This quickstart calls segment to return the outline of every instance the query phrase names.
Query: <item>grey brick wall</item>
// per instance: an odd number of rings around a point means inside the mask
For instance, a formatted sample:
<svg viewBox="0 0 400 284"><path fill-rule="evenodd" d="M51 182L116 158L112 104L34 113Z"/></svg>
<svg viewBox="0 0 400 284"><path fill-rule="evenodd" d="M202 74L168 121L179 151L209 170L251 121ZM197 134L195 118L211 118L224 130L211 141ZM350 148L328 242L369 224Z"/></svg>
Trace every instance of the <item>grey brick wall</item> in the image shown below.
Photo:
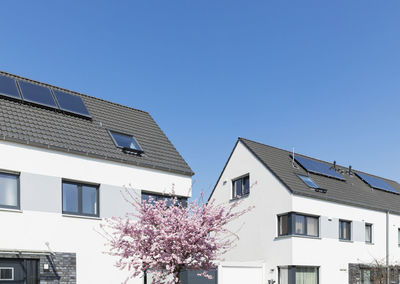
<svg viewBox="0 0 400 284"><path fill-rule="evenodd" d="M0 258L21 259L34 259L39 260L39 266L40 284L77 284L76 273L76 253L68 253L58 252L53 255L33 254L12 254L0 253ZM49 269L45 270L44 268L47 263Z"/></svg>
<svg viewBox="0 0 400 284"><path fill-rule="evenodd" d="M377 273L374 272L374 267L370 265L366 264L362 264L350 263L349 266L349 284L362 284L361 280L361 272L363 269L372 271L371 272L371 277L374 278L374 277ZM390 269L390 273L389 275L391 284L398 284L400 273L400 266L391 266ZM384 279L383 282L386 283L386 279ZM382 277L378 277L379 279ZM376 282L372 282L370 283L374 283Z"/></svg>

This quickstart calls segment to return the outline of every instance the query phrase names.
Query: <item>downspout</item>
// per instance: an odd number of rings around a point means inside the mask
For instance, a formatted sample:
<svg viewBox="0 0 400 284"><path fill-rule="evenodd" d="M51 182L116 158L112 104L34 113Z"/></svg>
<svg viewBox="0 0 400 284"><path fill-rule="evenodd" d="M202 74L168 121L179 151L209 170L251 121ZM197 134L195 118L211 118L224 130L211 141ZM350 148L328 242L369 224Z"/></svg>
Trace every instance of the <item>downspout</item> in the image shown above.
<svg viewBox="0 0 400 284"><path fill-rule="evenodd" d="M386 214L386 267L387 279L386 283L389 284L390 284L390 275L389 258L389 211L387 211Z"/></svg>

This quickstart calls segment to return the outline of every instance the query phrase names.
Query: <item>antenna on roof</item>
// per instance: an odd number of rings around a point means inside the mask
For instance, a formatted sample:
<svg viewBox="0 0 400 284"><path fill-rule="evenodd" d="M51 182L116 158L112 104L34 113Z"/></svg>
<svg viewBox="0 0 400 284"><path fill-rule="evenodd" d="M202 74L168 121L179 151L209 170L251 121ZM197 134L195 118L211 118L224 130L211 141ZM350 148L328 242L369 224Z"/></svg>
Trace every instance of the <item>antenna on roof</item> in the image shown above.
<svg viewBox="0 0 400 284"><path fill-rule="evenodd" d="M295 147L292 147L292 167L297 169L298 168L296 164L295 163Z"/></svg>

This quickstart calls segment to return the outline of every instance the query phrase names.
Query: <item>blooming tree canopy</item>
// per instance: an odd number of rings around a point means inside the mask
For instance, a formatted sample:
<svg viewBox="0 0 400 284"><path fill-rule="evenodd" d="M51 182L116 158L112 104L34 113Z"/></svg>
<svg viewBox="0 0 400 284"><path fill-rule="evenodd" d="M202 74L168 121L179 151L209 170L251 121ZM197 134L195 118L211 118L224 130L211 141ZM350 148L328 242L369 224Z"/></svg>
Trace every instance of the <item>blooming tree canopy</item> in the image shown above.
<svg viewBox="0 0 400 284"><path fill-rule="evenodd" d="M127 189L125 199L133 206L133 212L127 214L125 218L111 218L106 220L102 227L108 241L109 254L118 258L116 265L122 270L126 269L130 272L125 284L132 278L145 275L146 271L151 271L153 282L155 284L163 283L167 284L180 283L180 274L182 270L189 269L207 271L215 267L215 260L233 246L237 236L229 231L225 225L249 211L251 207L239 211L238 206L241 201L218 205L213 201L206 203L201 200L189 202L187 206L183 205L175 198L160 200L141 200L140 196L135 196ZM200 275L209 278L213 278L205 272Z"/></svg>

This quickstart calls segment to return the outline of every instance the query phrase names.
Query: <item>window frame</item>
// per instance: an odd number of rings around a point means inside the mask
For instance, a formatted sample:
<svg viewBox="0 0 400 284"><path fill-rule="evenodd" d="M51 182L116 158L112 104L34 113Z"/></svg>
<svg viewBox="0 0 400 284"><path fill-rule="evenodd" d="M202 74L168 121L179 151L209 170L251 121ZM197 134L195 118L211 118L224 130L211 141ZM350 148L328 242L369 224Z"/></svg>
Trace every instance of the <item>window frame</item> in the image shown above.
<svg viewBox="0 0 400 284"><path fill-rule="evenodd" d="M352 241L353 234L352 231L352 221L350 220L339 219L339 240L342 241ZM348 223L349 225L349 238L342 238L343 233L342 230L342 223Z"/></svg>
<svg viewBox="0 0 400 284"><path fill-rule="evenodd" d="M296 282L296 269L299 268L313 268L316 270L317 284L321 283L320 282L320 266L316 266L298 265L290 265L288 266L278 266L278 284L285 284L287 283L281 283L280 279L281 273L281 269L287 269L288 271L288 282L287 284L295 284Z"/></svg>
<svg viewBox="0 0 400 284"><path fill-rule="evenodd" d="M61 185L62 192L61 193L62 201L61 206L62 204L62 214L69 215L79 216L92 217L100 217L100 185L91 183L75 181L64 179L63 178ZM76 185L78 188L78 201L77 199L78 207L78 212L76 212L64 211L64 184L69 184ZM83 191L82 186L95 187L96 189L96 198L97 210L96 214L93 214L83 213L83 208L82 204L83 200Z"/></svg>
<svg viewBox="0 0 400 284"><path fill-rule="evenodd" d="M14 267L0 267L0 281L14 281L15 276ZM11 271L11 278L3 279L1 277L1 270L5 269L3 270L8 269L6 270L10 269Z"/></svg>
<svg viewBox="0 0 400 284"><path fill-rule="evenodd" d="M109 129L107 129L107 131L116 147L121 149L124 151L126 151L136 153L140 155L144 153L143 147L142 147L138 141L133 135L127 134L122 132ZM119 144L115 139L113 135L113 133L120 135L126 136L132 138L134 141L139 147L139 149L134 149L121 146Z"/></svg>
<svg viewBox="0 0 400 284"><path fill-rule="evenodd" d="M278 217L278 237L293 236L302 236L314 238L319 238L320 236L320 216L310 214L306 214L297 212L287 212L289 213L280 214L276 217ZM313 218L317 220L317 235L312 235L308 234L308 218ZM295 227L296 223L296 216L299 216L304 217L304 234L302 233L296 233ZM280 228L281 224L281 218L287 216L287 222L288 224L287 229L288 233L286 234L281 234Z"/></svg>
<svg viewBox="0 0 400 284"><path fill-rule="evenodd" d="M246 197L250 195L250 174L248 173L241 176L232 179L232 189L231 193L232 197L232 200L235 200L241 198ZM239 198L236 190L235 183L240 180L241 180L242 193ZM244 193L245 189L245 185L244 181L247 177L248 181L248 186L247 193Z"/></svg>
<svg viewBox="0 0 400 284"><path fill-rule="evenodd" d="M17 204L16 206L8 205L4 205L0 204L0 209L4 209L19 210L21 209L20 200L21 199L20 195L20 173L8 171L1 170L0 173L0 174L12 176L16 177L17 183Z"/></svg>
<svg viewBox="0 0 400 284"><path fill-rule="evenodd" d="M365 239L365 243L370 244L374 243L373 242L373 224L369 223L365 223L365 234L367 230L367 227L371 228L370 229L369 236L370 240L368 242L367 239Z"/></svg>

